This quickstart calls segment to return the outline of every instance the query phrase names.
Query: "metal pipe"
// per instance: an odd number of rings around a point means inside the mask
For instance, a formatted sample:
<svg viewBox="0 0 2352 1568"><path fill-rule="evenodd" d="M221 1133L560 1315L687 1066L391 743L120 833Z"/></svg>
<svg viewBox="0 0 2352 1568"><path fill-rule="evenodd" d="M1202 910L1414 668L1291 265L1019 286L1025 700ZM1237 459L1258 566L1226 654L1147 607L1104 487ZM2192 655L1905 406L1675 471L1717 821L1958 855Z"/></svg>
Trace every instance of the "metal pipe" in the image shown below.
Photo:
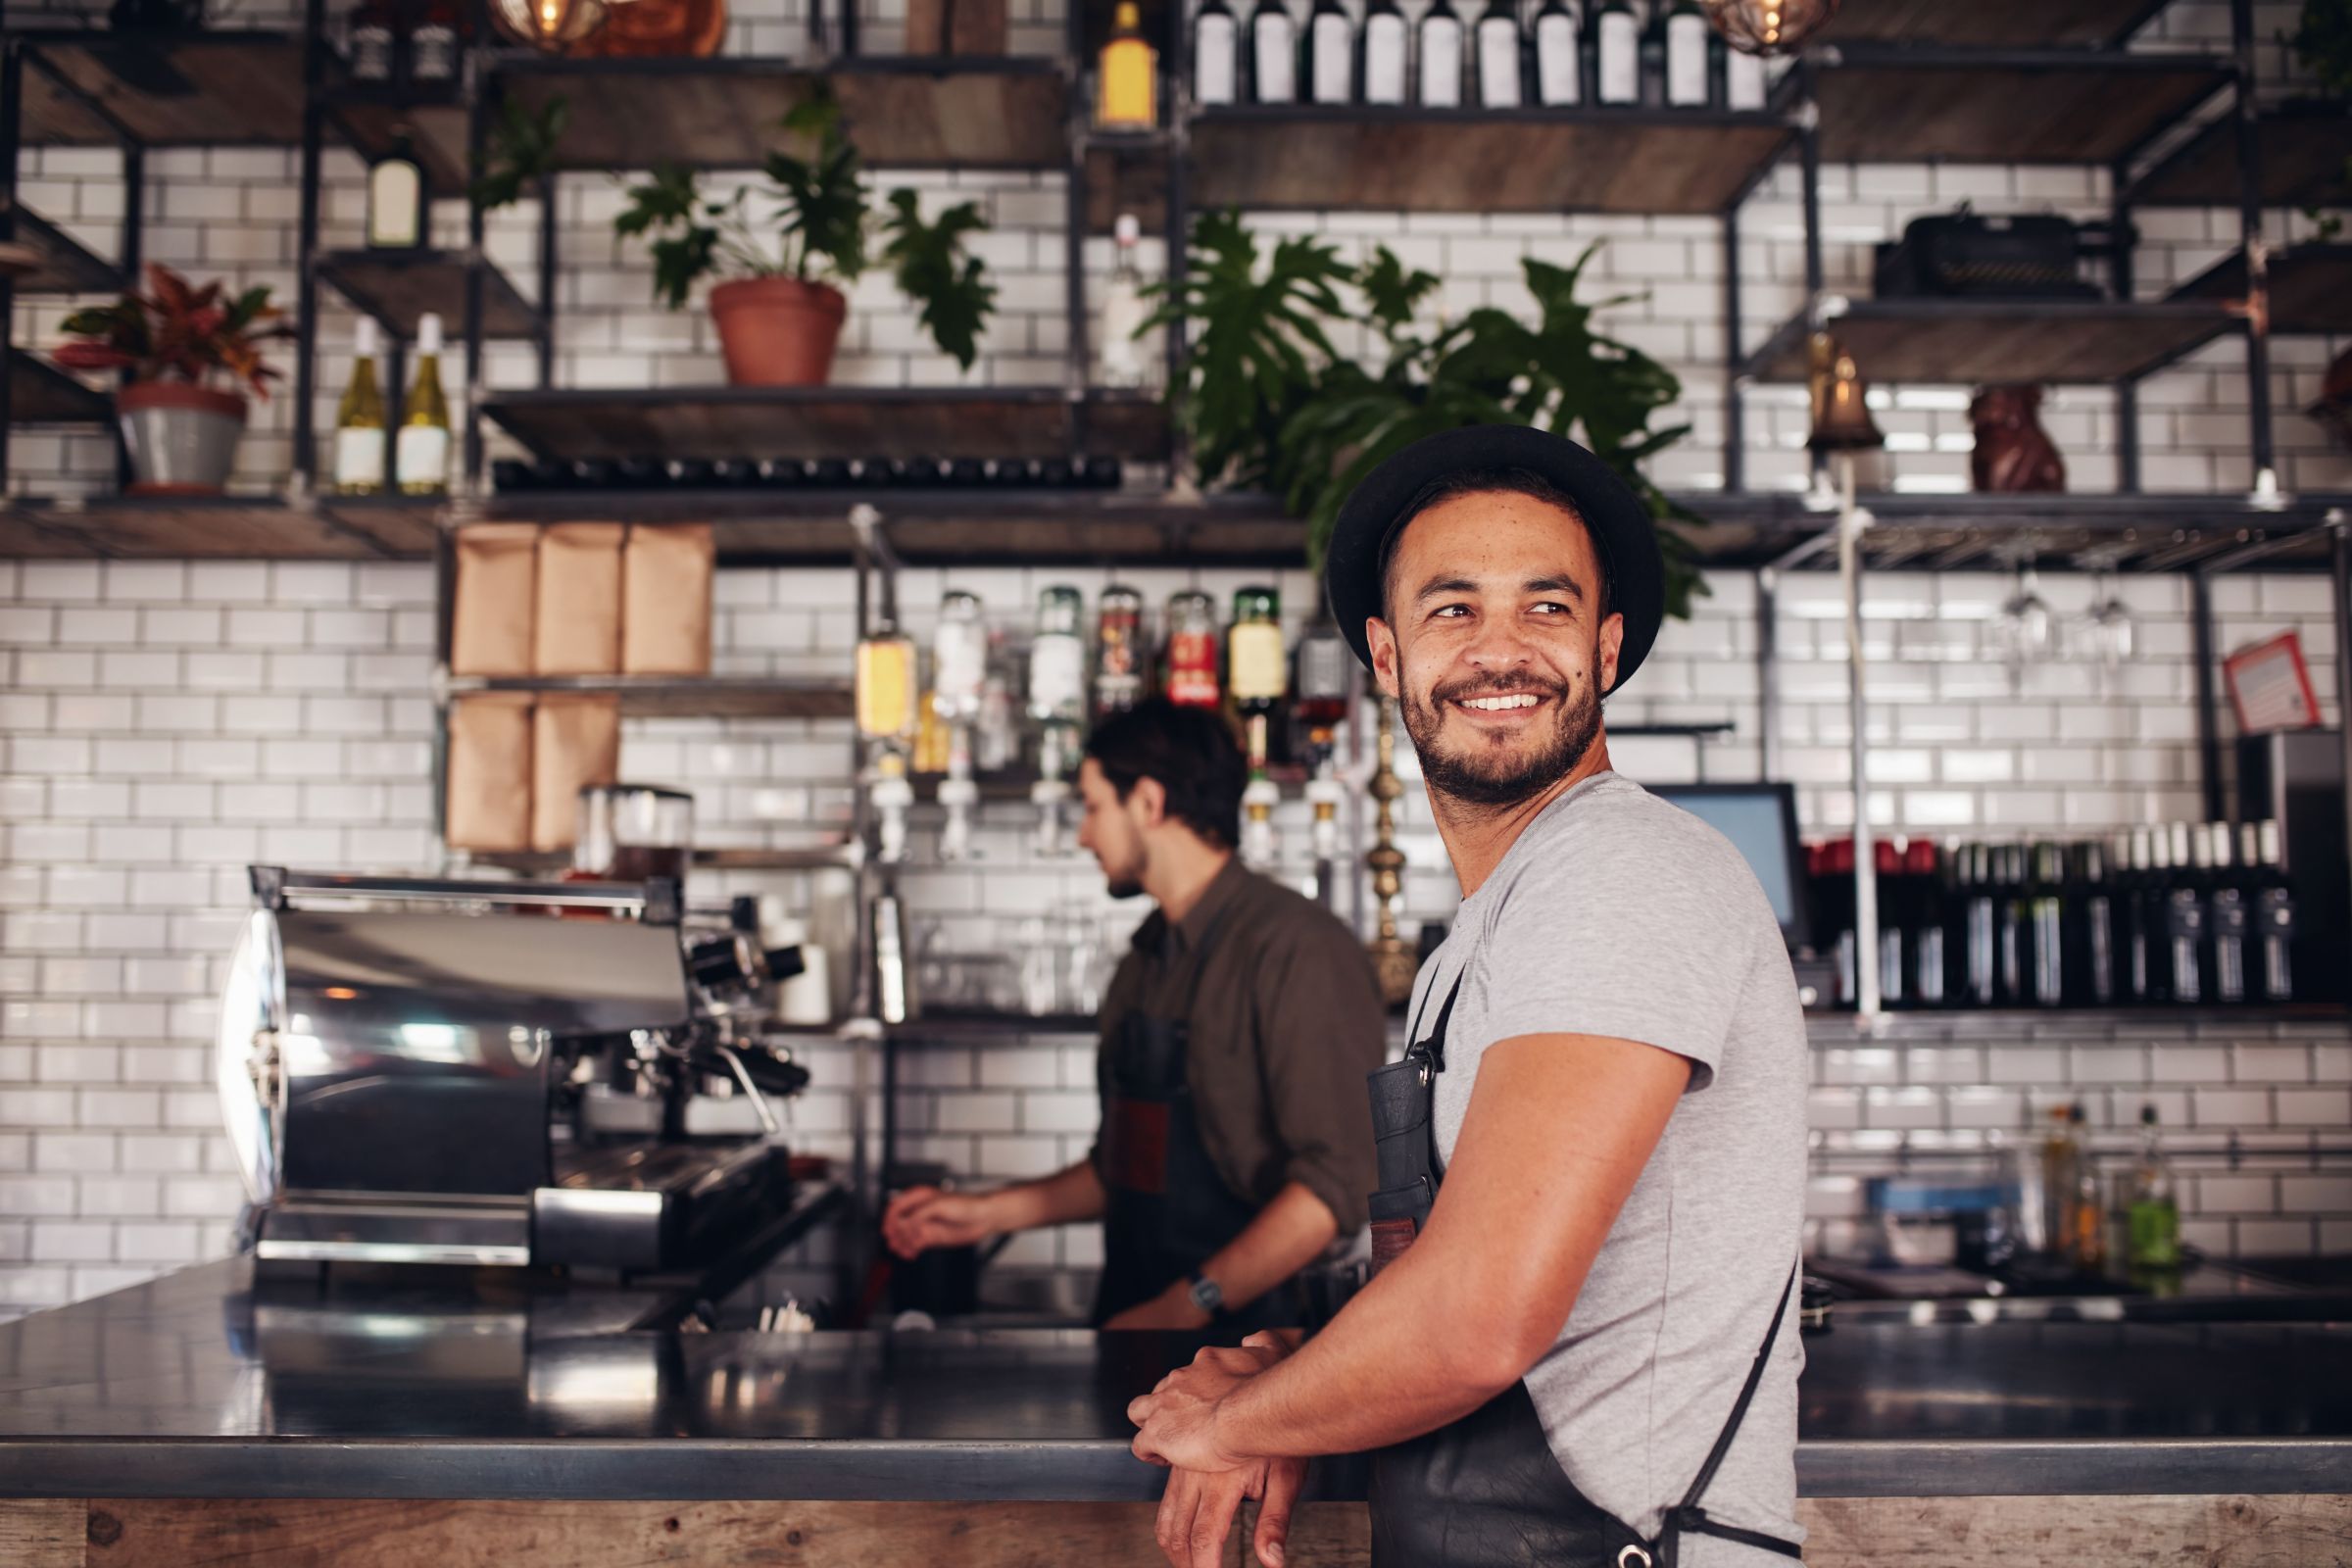
<svg viewBox="0 0 2352 1568"><path fill-rule="evenodd" d="M2119 303L2131 303L2134 294L2133 240L2127 166L2119 161L2110 174L2113 192L2110 220L2113 232L2109 256L2115 294ZM2116 385L2116 407L2118 457L2118 489L2135 493L2141 485L2141 450L2136 376L2128 376Z"/></svg>
<svg viewBox="0 0 2352 1568"><path fill-rule="evenodd" d="M2231 39L2234 61L2233 107L2239 185L2240 237L2244 255L2247 290L2245 331L2249 430L2253 464L2253 491L2259 496L2275 494L2278 488L2270 371L2268 252L2262 233L2262 193L2252 0L2230 0Z"/></svg>
<svg viewBox="0 0 2352 1568"><path fill-rule="evenodd" d="M536 345L538 357L538 385L544 389L553 385L556 306L558 286L558 180L553 172L542 175L538 183L541 206L538 268L538 315Z"/></svg>
<svg viewBox="0 0 2352 1568"><path fill-rule="evenodd" d="M0 242L14 239L23 95L24 39L0 36ZM0 504L5 504L8 491L8 466L13 420L14 317L15 286L10 272L0 269Z"/></svg>
<svg viewBox="0 0 2352 1568"><path fill-rule="evenodd" d="M1064 366L1065 389L1072 401L1072 416L1068 424L1068 457L1075 461L1083 456L1087 438L1085 394L1091 378L1090 346L1084 250L1089 228L1089 183L1086 171L1088 111L1077 63L1083 60L1085 8L1077 3L1065 6L1065 65L1070 80L1066 124L1064 270L1065 337Z"/></svg>
<svg viewBox="0 0 2352 1568"><path fill-rule="evenodd" d="M1802 99L1795 116L1800 156L1800 187L1804 234L1804 270L1807 301L1804 320L1809 330L1821 330L1826 279L1820 203L1820 118L1812 63L1801 59L1796 67ZM1826 471L1827 458L1817 450L1811 456L1810 466L1813 488L1820 489Z"/></svg>
<svg viewBox="0 0 2352 1568"><path fill-rule="evenodd" d="M1760 730L1759 780L1770 781L1777 777L1781 755L1782 701L1779 678L1777 603L1780 571L1768 565L1755 571L1757 648L1755 654L1759 686L1759 722Z"/></svg>
<svg viewBox="0 0 2352 1568"><path fill-rule="evenodd" d="M2341 808L2345 816L2346 844L2352 847L2352 515L2341 509L2331 509L2327 521L2331 534L2331 582L2335 628L2336 657L2337 728L2343 755ZM2339 877L2352 878L2352 856L2347 857L2346 864L2338 868Z"/></svg>
<svg viewBox="0 0 2352 1568"><path fill-rule="evenodd" d="M465 416L463 470L457 490L468 498L483 494L484 449L481 424L483 340L486 283L486 213L469 195L485 174L491 88L484 55L469 51L464 69L464 96L467 125L466 179L467 246L465 273L464 317L465 364ZM475 5L477 36L490 36L486 3Z"/></svg>
<svg viewBox="0 0 2352 1568"><path fill-rule="evenodd" d="M1878 970L1879 919L1875 874L1875 850L1869 808L1867 717L1864 646L1861 613L1863 565L1859 540L1872 519L1855 502L1854 460L1849 453L1836 458L1842 503L1837 535L1848 655L1855 894L1854 964L1858 1017L1867 1022L1880 1016L1883 1004Z"/></svg>
<svg viewBox="0 0 2352 1568"><path fill-rule="evenodd" d="M303 58L304 100L298 191L295 325L297 337L292 417L292 491L304 497L317 493L316 416L318 331L317 247L321 200L323 110L320 100L323 77L325 0L306 0Z"/></svg>
<svg viewBox="0 0 2352 1568"><path fill-rule="evenodd" d="M1735 492L1744 489L1744 431L1742 391L1740 387L1742 328L1740 305L1740 262L1739 208L1736 204L1723 215L1725 372L1723 488Z"/></svg>
<svg viewBox="0 0 2352 1568"><path fill-rule="evenodd" d="M2209 572L2201 568L2190 573L2193 652L2195 662L2196 730L2205 818L2207 822L2225 821L2230 815L2225 803L2215 675L2216 662L2211 579Z"/></svg>

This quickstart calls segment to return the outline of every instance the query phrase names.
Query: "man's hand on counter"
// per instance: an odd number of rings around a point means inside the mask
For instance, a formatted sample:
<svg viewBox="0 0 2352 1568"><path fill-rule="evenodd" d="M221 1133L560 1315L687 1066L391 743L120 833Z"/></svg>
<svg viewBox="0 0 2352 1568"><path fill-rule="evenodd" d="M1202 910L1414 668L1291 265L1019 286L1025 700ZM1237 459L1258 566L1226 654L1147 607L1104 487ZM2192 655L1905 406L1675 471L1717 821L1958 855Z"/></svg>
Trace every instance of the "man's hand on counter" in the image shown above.
<svg viewBox="0 0 2352 1568"><path fill-rule="evenodd" d="M1305 1474L1305 1460L1287 1458L1237 1460L1220 1452L1214 1439L1214 1408L1224 1396L1297 1348L1297 1335L1261 1333L1250 1336L1240 1348L1205 1348L1191 1366L1163 1378L1152 1394L1132 1402L1128 1414L1146 1429L1134 1444L1137 1456L1174 1467L1155 1521L1155 1540L1174 1568L1215 1568L1243 1498L1260 1499L1251 1548L1262 1568L1282 1568L1290 1522Z"/></svg>
<svg viewBox="0 0 2352 1568"><path fill-rule="evenodd" d="M1003 1227L994 1223L992 1196L951 1192L932 1187L913 1187L900 1194L888 1204L883 1221L884 1239L894 1253L909 1260L934 1248L975 1245L998 1233Z"/></svg>

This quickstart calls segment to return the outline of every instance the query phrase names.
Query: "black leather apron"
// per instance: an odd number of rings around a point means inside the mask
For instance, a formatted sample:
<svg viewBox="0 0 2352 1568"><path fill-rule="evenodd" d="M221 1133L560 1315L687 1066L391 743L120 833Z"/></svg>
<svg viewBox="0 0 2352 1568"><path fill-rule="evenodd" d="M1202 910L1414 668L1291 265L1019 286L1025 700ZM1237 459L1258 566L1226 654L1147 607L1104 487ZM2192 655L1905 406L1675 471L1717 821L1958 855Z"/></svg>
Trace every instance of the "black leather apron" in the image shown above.
<svg viewBox="0 0 2352 1568"><path fill-rule="evenodd" d="M1674 1568L1681 1537L1694 1533L1718 1537L1795 1558L1802 1554L1793 1543L1713 1521L1699 1505L1748 1408L1783 1322L1788 1295L1785 1291L1747 1379L1699 1473L1653 1540L1589 1500L1571 1482L1552 1454L1524 1381L1448 1426L1371 1454L1370 1500L1372 1568ZM1442 1175L1434 1139L1435 1081L1445 1069L1445 1037L1461 983L1458 974L1429 1036L1412 1044L1403 1059L1369 1075L1381 1190L1370 1199L1374 1271L1407 1250L1430 1213Z"/></svg>
<svg viewBox="0 0 2352 1568"><path fill-rule="evenodd" d="M1189 1027L1187 1020L1139 1010L1124 1017L1098 1078L1102 1106L1101 1177L1106 1190L1104 1263L1093 1320L1096 1326L1188 1279L1252 1222L1258 1209L1234 1195L1217 1172L1202 1140L1188 1076ZM1299 1324L1296 1291L1287 1282L1251 1302L1234 1304L1217 1322L1221 1337ZM1191 952L1184 992L1190 995L1223 918L1222 910Z"/></svg>

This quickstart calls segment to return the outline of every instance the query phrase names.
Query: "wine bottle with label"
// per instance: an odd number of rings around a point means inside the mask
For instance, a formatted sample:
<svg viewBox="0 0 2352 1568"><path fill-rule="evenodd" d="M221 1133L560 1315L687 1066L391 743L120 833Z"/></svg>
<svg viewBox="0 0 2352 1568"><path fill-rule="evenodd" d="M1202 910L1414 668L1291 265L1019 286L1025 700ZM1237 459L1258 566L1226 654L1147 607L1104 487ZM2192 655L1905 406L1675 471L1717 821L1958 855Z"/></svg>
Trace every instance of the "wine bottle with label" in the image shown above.
<svg viewBox="0 0 2352 1568"><path fill-rule="evenodd" d="M1761 57L1737 49L1726 49L1724 74L1725 108L1737 112L1759 112L1765 109L1769 97L1766 65Z"/></svg>
<svg viewBox="0 0 2352 1568"><path fill-rule="evenodd" d="M1362 101L1369 104L1401 105L1407 101L1409 28L1396 0L1371 0L1357 39L1358 53L1357 74Z"/></svg>
<svg viewBox="0 0 2352 1568"><path fill-rule="evenodd" d="M1140 223L1134 215L1121 213L1114 221L1115 265L1104 295L1097 378L1102 386L1131 388L1144 386L1150 377L1152 357L1138 335L1152 313L1137 256L1140 239Z"/></svg>
<svg viewBox="0 0 2352 1568"><path fill-rule="evenodd" d="M1516 109L1525 102L1524 76L1525 61L1524 36L1514 0L1492 0L1478 22L1476 31L1480 106L1491 109Z"/></svg>
<svg viewBox="0 0 2352 1568"><path fill-rule="evenodd" d="M1577 19L1563 0L1544 0L1533 22L1534 74L1536 102L1548 108L1579 105L1583 96L1583 60Z"/></svg>
<svg viewBox="0 0 2352 1568"><path fill-rule="evenodd" d="M1592 49L1594 64L1594 100L1601 105L1637 106L1641 99L1641 27L1629 0L1604 0L1594 16Z"/></svg>
<svg viewBox="0 0 2352 1568"><path fill-rule="evenodd" d="M1195 21L1193 92L1195 103L1204 106L1222 106L1237 103L1239 74L1239 22L1224 0L1204 0Z"/></svg>
<svg viewBox="0 0 2352 1568"><path fill-rule="evenodd" d="M1706 108L1710 103L1712 30L1694 0L1674 0L1673 6L1662 13L1659 24L1662 41L1666 105L1676 108Z"/></svg>
<svg viewBox="0 0 2352 1568"><path fill-rule="evenodd" d="M422 171L405 125L397 129L389 152L369 167L368 179L367 241L371 248L410 249L424 244L426 198Z"/></svg>
<svg viewBox="0 0 2352 1568"><path fill-rule="evenodd" d="M1150 129L1157 124L1157 76L1156 52L1143 34L1138 0L1120 0L1114 8L1112 35L1101 51L1098 62L1096 123L1109 129Z"/></svg>
<svg viewBox="0 0 2352 1568"><path fill-rule="evenodd" d="M347 495L378 495L385 489L385 407L375 361L379 350L377 323L365 316L357 321L354 337L354 367L338 406L333 452L333 482L336 493Z"/></svg>
<svg viewBox="0 0 2352 1568"><path fill-rule="evenodd" d="M2243 830L2250 840L2248 858L2255 866L2253 908L2260 999L2273 1004L2294 1000L2293 952L2297 933L2292 889L2281 863L2281 840L2278 820L2266 818L2257 825L2249 824Z"/></svg>
<svg viewBox="0 0 2352 1568"><path fill-rule="evenodd" d="M1297 26L1283 0L1260 0L1250 18L1250 58L1251 101L1262 104L1292 104L1297 102Z"/></svg>
<svg viewBox="0 0 2352 1568"><path fill-rule="evenodd" d="M1448 0L1434 0L1419 24L1419 102L1427 108L1459 108L1462 101L1463 24Z"/></svg>
<svg viewBox="0 0 2352 1568"><path fill-rule="evenodd" d="M1337 0L1315 0L1301 38L1302 65L1299 74L1309 101L1320 106L1348 106L1356 100L1354 24Z"/></svg>
<svg viewBox="0 0 2352 1568"><path fill-rule="evenodd" d="M416 374L407 400L395 446L395 479L402 494L432 495L446 491L451 444L451 427L448 407L440 379L439 357L443 347L441 318L428 312L419 318Z"/></svg>

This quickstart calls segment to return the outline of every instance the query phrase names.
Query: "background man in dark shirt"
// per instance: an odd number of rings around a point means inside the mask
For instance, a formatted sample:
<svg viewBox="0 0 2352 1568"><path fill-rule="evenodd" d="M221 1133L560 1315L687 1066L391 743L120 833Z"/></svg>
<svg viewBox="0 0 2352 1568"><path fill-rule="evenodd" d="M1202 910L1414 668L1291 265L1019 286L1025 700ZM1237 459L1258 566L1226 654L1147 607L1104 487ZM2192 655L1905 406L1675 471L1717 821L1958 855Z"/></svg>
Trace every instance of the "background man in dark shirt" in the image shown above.
<svg viewBox="0 0 2352 1568"><path fill-rule="evenodd" d="M1234 858L1246 766L1228 726L1215 714L1152 700L1097 727L1079 776L1085 813L1079 841L1096 856L1116 898L1149 893L1158 907L1141 926L1105 996L1098 1075L1104 1110L1102 1131L1088 1159L1050 1177L977 1195L919 1188L898 1196L883 1220L886 1241L902 1257L1028 1228L1101 1218L1105 1224L1105 1269L1094 1320L1113 1329L1256 1328L1297 1322L1293 1293L1281 1289L1337 1238L1361 1228L1375 1170L1363 1078L1384 1059L1385 1013L1366 952L1344 923L1298 894L1249 871Z"/></svg>

